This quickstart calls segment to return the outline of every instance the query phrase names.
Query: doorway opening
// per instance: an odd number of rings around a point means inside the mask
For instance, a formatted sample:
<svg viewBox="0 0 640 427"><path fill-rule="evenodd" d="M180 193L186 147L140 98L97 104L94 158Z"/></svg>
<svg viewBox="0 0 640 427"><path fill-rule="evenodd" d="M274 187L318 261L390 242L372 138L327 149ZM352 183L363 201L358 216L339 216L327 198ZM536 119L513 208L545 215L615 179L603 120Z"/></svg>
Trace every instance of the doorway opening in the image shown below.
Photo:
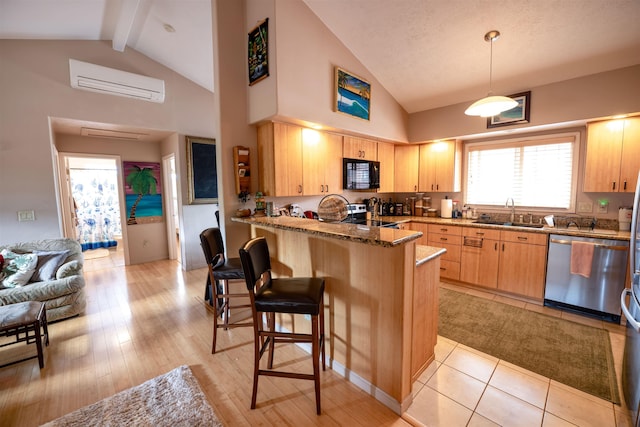
<svg viewBox="0 0 640 427"><path fill-rule="evenodd" d="M66 178L66 189L68 204L68 215L65 211L65 232L66 236L77 240L81 245L85 259L91 259L107 257L113 258L114 264L124 264L124 255L120 200L120 190L117 158L111 157L71 155L63 155L64 167Z"/></svg>

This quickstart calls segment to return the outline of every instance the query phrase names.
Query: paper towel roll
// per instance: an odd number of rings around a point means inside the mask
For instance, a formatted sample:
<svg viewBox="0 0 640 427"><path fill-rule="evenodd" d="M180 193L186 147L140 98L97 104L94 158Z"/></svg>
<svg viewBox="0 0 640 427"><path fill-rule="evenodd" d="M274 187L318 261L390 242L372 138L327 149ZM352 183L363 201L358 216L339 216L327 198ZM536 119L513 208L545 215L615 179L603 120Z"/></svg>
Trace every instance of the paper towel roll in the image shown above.
<svg viewBox="0 0 640 427"><path fill-rule="evenodd" d="M452 199L442 199L441 202L441 215L439 215L443 218L451 218L452 216Z"/></svg>

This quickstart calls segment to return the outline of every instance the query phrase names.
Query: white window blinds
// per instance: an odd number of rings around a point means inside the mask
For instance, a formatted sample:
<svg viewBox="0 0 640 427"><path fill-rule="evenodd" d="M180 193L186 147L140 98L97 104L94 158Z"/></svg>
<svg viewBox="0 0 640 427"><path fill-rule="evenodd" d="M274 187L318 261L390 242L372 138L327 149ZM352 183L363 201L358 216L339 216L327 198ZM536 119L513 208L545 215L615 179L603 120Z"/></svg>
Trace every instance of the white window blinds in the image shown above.
<svg viewBox="0 0 640 427"><path fill-rule="evenodd" d="M467 176L467 204L486 205L504 205L507 198L512 197L516 205L534 208L551 208L568 209L573 206L572 202L575 186L574 159L576 140L575 134L549 139L530 140L505 143L485 143L469 144L468 149Z"/></svg>

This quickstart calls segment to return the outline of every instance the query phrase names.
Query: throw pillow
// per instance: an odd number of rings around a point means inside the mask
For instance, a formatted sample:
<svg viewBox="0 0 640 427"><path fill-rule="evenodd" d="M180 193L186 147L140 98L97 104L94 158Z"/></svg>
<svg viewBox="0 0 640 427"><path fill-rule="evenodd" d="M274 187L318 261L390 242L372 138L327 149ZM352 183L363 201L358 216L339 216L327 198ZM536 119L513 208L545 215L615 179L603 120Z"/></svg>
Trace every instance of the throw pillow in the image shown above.
<svg viewBox="0 0 640 427"><path fill-rule="evenodd" d="M2 285L7 288L11 288L26 285L34 272L37 264L37 255L33 254L18 254L4 248L0 254L6 259L2 271L5 277L2 282Z"/></svg>
<svg viewBox="0 0 640 427"><path fill-rule="evenodd" d="M67 250L63 251L34 251L38 258L38 261L33 275L30 280L30 282L38 282L51 280L55 278L56 271L64 262L68 256L70 251Z"/></svg>

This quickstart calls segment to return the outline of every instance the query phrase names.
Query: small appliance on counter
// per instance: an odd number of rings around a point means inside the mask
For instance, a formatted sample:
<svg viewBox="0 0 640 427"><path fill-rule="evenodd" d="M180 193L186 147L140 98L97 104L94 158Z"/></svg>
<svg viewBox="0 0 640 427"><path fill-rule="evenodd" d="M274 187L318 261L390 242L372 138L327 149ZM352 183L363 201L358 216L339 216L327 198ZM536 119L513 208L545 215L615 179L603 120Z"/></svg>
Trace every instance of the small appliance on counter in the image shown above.
<svg viewBox="0 0 640 427"><path fill-rule="evenodd" d="M619 215L618 219L619 223L619 231L630 231L631 227L631 223L633 211L633 207L619 207Z"/></svg>

